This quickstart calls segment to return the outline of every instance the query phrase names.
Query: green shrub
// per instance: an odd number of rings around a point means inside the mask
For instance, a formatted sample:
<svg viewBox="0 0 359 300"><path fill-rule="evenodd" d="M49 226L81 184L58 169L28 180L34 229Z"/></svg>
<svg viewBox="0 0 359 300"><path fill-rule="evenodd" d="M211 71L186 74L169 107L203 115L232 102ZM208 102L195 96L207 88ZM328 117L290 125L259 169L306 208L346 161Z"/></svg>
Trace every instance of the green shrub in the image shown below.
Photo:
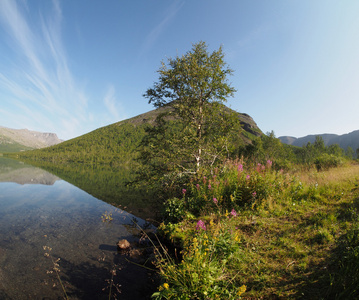
<svg viewBox="0 0 359 300"><path fill-rule="evenodd" d="M330 168L337 167L343 164L343 162L341 158L331 154L324 153L317 158L315 159L314 163L317 170L318 171L327 170Z"/></svg>
<svg viewBox="0 0 359 300"><path fill-rule="evenodd" d="M171 222L177 222L183 219L183 218L186 214L186 210L185 208L184 201L185 200L174 197L169 199L165 201L164 206L164 211L165 209L164 216L166 221Z"/></svg>
<svg viewBox="0 0 359 300"><path fill-rule="evenodd" d="M246 285L238 285L239 279L232 273L236 274L239 270L231 271L229 263L231 256L236 256L240 247L240 232L230 225L231 218L226 217L222 222L214 223L213 220L205 223L200 219L196 225L192 224L193 229L188 232L184 245L181 262L177 263L170 257L166 253L162 254L159 252L157 258L157 267L159 268L163 283L159 288L158 292L154 293L152 297L157 299L239 299L246 290Z"/></svg>
<svg viewBox="0 0 359 300"><path fill-rule="evenodd" d="M199 176L189 184L187 193L185 194L186 202L186 208L195 215L199 216L201 212L222 214L233 209L237 210L246 207L255 208L265 204L267 200L278 196L290 183L282 171L276 171L272 169L272 163L269 159L266 164L258 164L254 166L245 166L243 162L237 161L228 161L224 166L222 171L216 170L212 174Z"/></svg>

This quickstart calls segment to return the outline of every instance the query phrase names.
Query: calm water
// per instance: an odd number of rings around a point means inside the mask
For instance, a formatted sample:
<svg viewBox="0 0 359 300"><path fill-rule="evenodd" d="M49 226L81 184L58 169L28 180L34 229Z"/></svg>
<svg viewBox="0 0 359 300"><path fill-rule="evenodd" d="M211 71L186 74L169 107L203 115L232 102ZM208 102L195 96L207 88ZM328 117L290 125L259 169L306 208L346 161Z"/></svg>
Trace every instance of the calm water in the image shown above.
<svg viewBox="0 0 359 300"><path fill-rule="evenodd" d="M59 265L61 279L71 299L108 299L108 281L111 277L110 269L117 268L116 283L122 286L119 299L145 299L140 284L146 284L147 271L127 261L125 257L117 252L116 245L117 241L124 238L132 242L137 241L139 233L133 222L134 217L141 226L147 226L144 221L127 212L114 207L92 196L84 191L46 171L12 160L0 158L0 299L62 299L63 293L55 273L51 273L53 266L51 257L55 260L60 258ZM102 222L103 213L112 213L112 223ZM44 246L52 248L49 258L45 256Z"/></svg>

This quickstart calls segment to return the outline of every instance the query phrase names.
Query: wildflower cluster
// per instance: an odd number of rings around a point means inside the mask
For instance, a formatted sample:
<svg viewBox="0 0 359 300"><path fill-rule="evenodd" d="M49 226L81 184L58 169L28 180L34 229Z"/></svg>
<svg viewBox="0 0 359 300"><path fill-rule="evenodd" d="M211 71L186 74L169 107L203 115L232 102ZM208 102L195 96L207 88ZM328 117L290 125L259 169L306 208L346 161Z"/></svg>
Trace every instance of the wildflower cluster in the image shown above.
<svg viewBox="0 0 359 300"><path fill-rule="evenodd" d="M187 238L184 243L182 254L182 259L178 264L170 259L162 259L158 260L158 267L164 283L159 287L158 292L152 296L156 299L238 299L245 292L246 288L244 285L238 286L238 279L235 271L230 270L229 263L240 249L240 232L232 226L232 222L235 217L231 214L229 220L227 217L221 221L211 219L208 223L201 220L193 224L191 238Z"/></svg>
<svg viewBox="0 0 359 300"><path fill-rule="evenodd" d="M240 299L244 297L259 299L264 298L275 289L275 295L284 295L289 298L304 291L290 284L282 290L282 286L273 288L278 282L278 274L290 274L305 281L307 272L312 272L312 261L321 261L327 258L327 247L334 249L340 264L331 264L328 268L328 277L320 279L323 286L330 281L329 299L341 293L349 298L357 292L358 271L353 266L357 260L358 230L350 231L338 240L344 242L343 246L336 248L335 233L339 236L349 228L348 224L358 221L357 201L359 191L357 182L353 183L351 172L346 175L351 192L346 195L343 191L343 181L328 185L321 173L296 170L294 174L277 171L278 163L272 168L273 162L269 160L264 163L251 165L242 161L228 161L221 170L217 169L192 179L178 188L179 197L167 202L171 204L171 211L181 216L180 221L164 222L159 228L172 241L176 238L183 251L173 259L168 258L158 261L162 284L154 295L155 299ZM342 206L338 212L339 202L348 208L345 213ZM343 282L350 282L351 287L346 286L343 293ZM344 219L342 227L338 216ZM330 179L337 181L337 176ZM343 168L345 175L348 170ZM286 280L294 278L290 276Z"/></svg>
<svg viewBox="0 0 359 300"><path fill-rule="evenodd" d="M266 164L257 163L254 167L246 166L243 161L227 161L221 172L217 169L210 175L206 175L193 179L186 189L182 190L184 207L191 213L195 215L200 215L204 212L208 213L211 212L222 214L227 210L231 211L240 209L241 207L248 206L254 208L263 204L267 199L272 198L279 193L283 186L279 183L285 183L285 177L282 172L278 172L272 169L272 160L267 160Z"/></svg>
<svg viewBox="0 0 359 300"><path fill-rule="evenodd" d="M269 200L278 196L290 184L283 173L272 170L272 161L268 160L265 164L257 164L251 167L242 161L229 161L225 163L222 170L214 169L212 173L199 176L193 179L178 191L181 198L172 198L165 202L167 217L167 223L159 227L171 241L181 241L177 244L183 247L182 255L183 259L177 263L170 259L160 259L157 264L164 283L159 287L159 291L153 296L159 299L239 299L246 289L238 275L238 267L242 264L238 259L241 255L241 233L236 226L238 216L246 209L255 209L261 207Z"/></svg>

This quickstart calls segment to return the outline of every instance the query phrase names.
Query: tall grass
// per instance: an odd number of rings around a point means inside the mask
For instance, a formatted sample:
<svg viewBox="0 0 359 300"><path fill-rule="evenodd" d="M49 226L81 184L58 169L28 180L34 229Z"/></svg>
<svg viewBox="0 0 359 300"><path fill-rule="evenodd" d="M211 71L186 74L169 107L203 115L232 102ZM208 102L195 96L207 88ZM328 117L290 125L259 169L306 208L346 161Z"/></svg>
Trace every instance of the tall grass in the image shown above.
<svg viewBox="0 0 359 300"><path fill-rule="evenodd" d="M359 250L358 225L359 189L358 185L359 171L358 165L348 165L321 172L316 170L288 173L273 169L271 160L262 165L254 165L239 160L226 162L221 169L199 176L180 189L181 197L169 199L166 204L168 220L160 226L161 233L182 249L182 258L178 260L159 259L158 265L163 281L159 291L153 296L157 299L257 299L289 298L320 299L336 298L343 299L354 299L358 297L359 276L358 257Z"/></svg>

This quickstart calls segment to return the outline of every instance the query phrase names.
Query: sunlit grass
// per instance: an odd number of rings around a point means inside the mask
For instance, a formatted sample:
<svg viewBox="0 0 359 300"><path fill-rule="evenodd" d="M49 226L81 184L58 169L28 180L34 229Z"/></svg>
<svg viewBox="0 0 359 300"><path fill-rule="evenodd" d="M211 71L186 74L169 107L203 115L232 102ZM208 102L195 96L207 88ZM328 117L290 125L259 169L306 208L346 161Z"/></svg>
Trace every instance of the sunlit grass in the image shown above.
<svg viewBox="0 0 359 300"><path fill-rule="evenodd" d="M314 169L314 168L309 171L302 171L295 174L301 181L307 184L314 184L318 183L320 185L334 184L336 185L344 183L352 182L356 181L357 183L359 179L359 163L349 163L345 165L340 167L327 170L319 172Z"/></svg>
<svg viewBox="0 0 359 300"><path fill-rule="evenodd" d="M198 198L204 208L197 216L185 217L182 221L172 224L162 225L163 234L170 238L183 239L184 253L190 253L191 241L194 235L197 221L201 220L208 234L209 244L213 243L213 221L217 228L231 233L232 241L236 236L240 240L238 247L233 249L220 272L227 278L235 278L227 290L245 285L247 290L240 296L244 299L271 299L275 298L292 299L322 299L335 298L339 295L359 296L359 292L355 285L359 286L359 264L352 264L359 256L359 233L353 232L353 228L358 227L359 193L358 181L359 175L359 164L348 165L322 172L312 171L298 171L294 174L280 174L272 170L261 172L238 167L238 161L234 168L240 168L240 173L234 172L230 167L227 174L193 184L192 191L189 187L183 199L193 205ZM247 198L234 198L232 190L226 187L236 187L238 192L247 193ZM171 285L177 291L182 287L173 276ZM183 266L172 263L171 267L174 273ZM221 245L230 245L230 239L221 238ZM249 198L253 191L257 191L261 198ZM236 216L230 215L229 211L232 206L236 208ZM163 279L167 276L166 267L161 266ZM247 201L243 207L239 201L243 200ZM199 276L207 276L200 269ZM252 182L245 178L249 174ZM211 299L203 296L197 299ZM202 250L203 244L197 247Z"/></svg>

